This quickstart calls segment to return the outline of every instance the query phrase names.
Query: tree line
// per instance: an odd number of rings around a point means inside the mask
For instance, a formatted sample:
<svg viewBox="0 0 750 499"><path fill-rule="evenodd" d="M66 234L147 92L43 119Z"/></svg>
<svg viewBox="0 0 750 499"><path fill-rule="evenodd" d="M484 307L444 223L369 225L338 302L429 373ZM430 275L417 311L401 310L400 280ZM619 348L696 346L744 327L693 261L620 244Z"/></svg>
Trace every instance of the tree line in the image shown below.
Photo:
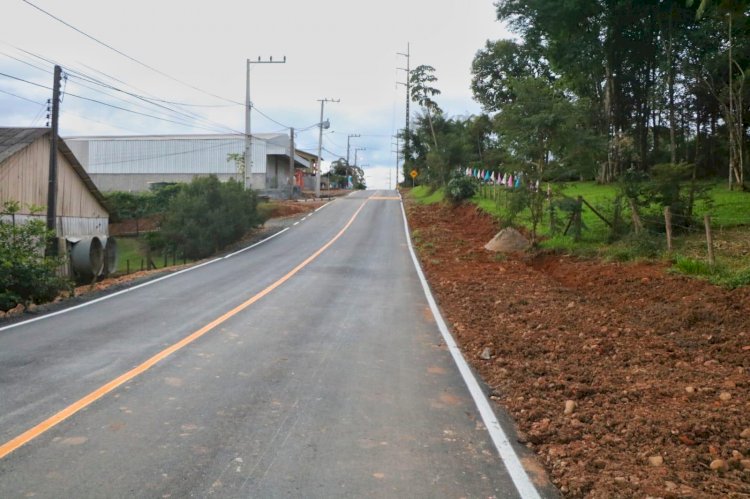
<svg viewBox="0 0 750 499"><path fill-rule="evenodd" d="M447 117L436 101L440 93L434 68L420 65L410 73L411 99L421 107L410 128L402 133L405 174L417 168L419 181L445 186L457 168L474 166L495 171L523 172L530 181L586 178L611 183L627 172L650 173L656 165L688 165L693 178L724 178L733 188L745 188L747 128L750 100L745 79L750 58L748 0L566 0L500 0L495 3L497 20L505 22L518 38L514 40L489 40L476 54L471 67L473 96L484 109L480 116Z"/></svg>

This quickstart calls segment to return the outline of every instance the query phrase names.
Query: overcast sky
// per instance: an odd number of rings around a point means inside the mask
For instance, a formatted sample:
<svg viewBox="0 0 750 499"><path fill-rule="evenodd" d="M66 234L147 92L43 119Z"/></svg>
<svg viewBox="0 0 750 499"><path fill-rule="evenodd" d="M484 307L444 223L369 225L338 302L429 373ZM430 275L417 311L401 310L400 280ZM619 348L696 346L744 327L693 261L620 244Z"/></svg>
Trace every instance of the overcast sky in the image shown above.
<svg viewBox="0 0 750 499"><path fill-rule="evenodd" d="M244 133L244 107L227 101L245 102L245 59L288 58L285 64L251 65L251 95L254 106L277 122L253 112L252 132L277 132L290 125L302 130L319 122L320 98L341 99L340 103L326 103L325 114L332 126L324 133L325 160L346 156L347 134L359 134L363 137L351 139L352 149L359 146L358 163L365 166L368 188L386 188L395 166L395 140L390 137L404 126L405 88L395 83L404 79L405 58L395 54L411 47L411 67L426 63L436 68L439 105L451 116L480 113L470 93L470 63L486 40L510 37L495 18L492 0L275 0L259 1L215 0L208 2L177 0L129 0L125 3L103 0L30 0L32 3L137 60L204 92L167 78L100 45L46 15L21 0L1 0L0 71L50 87L52 65L19 50L24 50L104 81L103 73L122 81L107 80L114 86L168 101L213 107L180 107L164 104L183 113L198 113L207 120L198 122L128 98L126 102L82 86L80 80L68 78L66 91L136 111L194 125L171 123L68 97L63 100L60 125L62 136L185 133L206 133L231 130ZM0 126L45 126L44 104L50 91L0 75ZM318 139L317 128L312 127L297 136L298 147L316 153ZM19 58L42 69L34 68L8 57ZM7 95L4 91L24 97L32 103ZM126 97L110 89L109 94Z"/></svg>

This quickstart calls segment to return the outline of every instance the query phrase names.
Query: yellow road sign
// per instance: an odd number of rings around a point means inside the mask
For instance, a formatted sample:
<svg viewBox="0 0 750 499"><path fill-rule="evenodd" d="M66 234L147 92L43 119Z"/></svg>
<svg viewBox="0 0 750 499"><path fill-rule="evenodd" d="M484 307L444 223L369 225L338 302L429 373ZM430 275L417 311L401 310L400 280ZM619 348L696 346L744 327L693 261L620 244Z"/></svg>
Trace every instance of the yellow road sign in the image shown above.
<svg viewBox="0 0 750 499"><path fill-rule="evenodd" d="M417 170L413 169L410 173L410 175L413 179L417 177L418 175L418 174Z"/></svg>

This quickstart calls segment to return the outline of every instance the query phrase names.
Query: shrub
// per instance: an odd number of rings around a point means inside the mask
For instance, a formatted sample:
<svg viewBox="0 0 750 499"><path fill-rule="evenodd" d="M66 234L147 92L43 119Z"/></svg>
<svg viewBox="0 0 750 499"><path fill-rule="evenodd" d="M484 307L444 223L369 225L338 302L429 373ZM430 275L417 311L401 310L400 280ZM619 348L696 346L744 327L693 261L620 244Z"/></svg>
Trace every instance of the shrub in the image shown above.
<svg viewBox="0 0 750 499"><path fill-rule="evenodd" d="M150 243L152 248L166 247L188 258L197 259L206 257L241 239L249 230L261 222L257 209L257 195L251 190L245 190L242 184L231 179L225 183L220 182L216 176L194 178L190 184L185 184L171 200L163 222L160 234L151 238Z"/></svg>
<svg viewBox="0 0 750 499"><path fill-rule="evenodd" d="M44 257L44 252L47 240L55 234L47 230L44 220L33 219L23 223L16 223L15 215L19 210L19 204L14 202L4 202L2 212L6 219L0 219L0 310L7 310L19 304L42 303L53 300L62 290L70 290L71 284L69 280L59 275L58 270L64 259Z"/></svg>
<svg viewBox="0 0 750 499"><path fill-rule="evenodd" d="M473 197L477 191L478 187L478 183L476 179L463 175L452 178L448 183L445 193L446 198L452 203L457 204Z"/></svg>

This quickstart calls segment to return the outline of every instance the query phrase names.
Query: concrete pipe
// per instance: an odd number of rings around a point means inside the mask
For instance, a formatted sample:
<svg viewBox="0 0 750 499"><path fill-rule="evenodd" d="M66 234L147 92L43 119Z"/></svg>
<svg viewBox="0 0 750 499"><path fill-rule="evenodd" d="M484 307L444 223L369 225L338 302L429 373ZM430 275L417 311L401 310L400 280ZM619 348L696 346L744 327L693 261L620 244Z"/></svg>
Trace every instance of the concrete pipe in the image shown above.
<svg viewBox="0 0 750 499"><path fill-rule="evenodd" d="M74 272L79 276L83 278L92 278L100 275L104 267L104 249L101 240L96 236L85 236L73 245L71 252L71 259Z"/></svg>
<svg viewBox="0 0 750 499"><path fill-rule="evenodd" d="M108 275L117 271L118 261L118 249L116 239L111 236L100 236L104 249L104 263L102 273L104 275Z"/></svg>

